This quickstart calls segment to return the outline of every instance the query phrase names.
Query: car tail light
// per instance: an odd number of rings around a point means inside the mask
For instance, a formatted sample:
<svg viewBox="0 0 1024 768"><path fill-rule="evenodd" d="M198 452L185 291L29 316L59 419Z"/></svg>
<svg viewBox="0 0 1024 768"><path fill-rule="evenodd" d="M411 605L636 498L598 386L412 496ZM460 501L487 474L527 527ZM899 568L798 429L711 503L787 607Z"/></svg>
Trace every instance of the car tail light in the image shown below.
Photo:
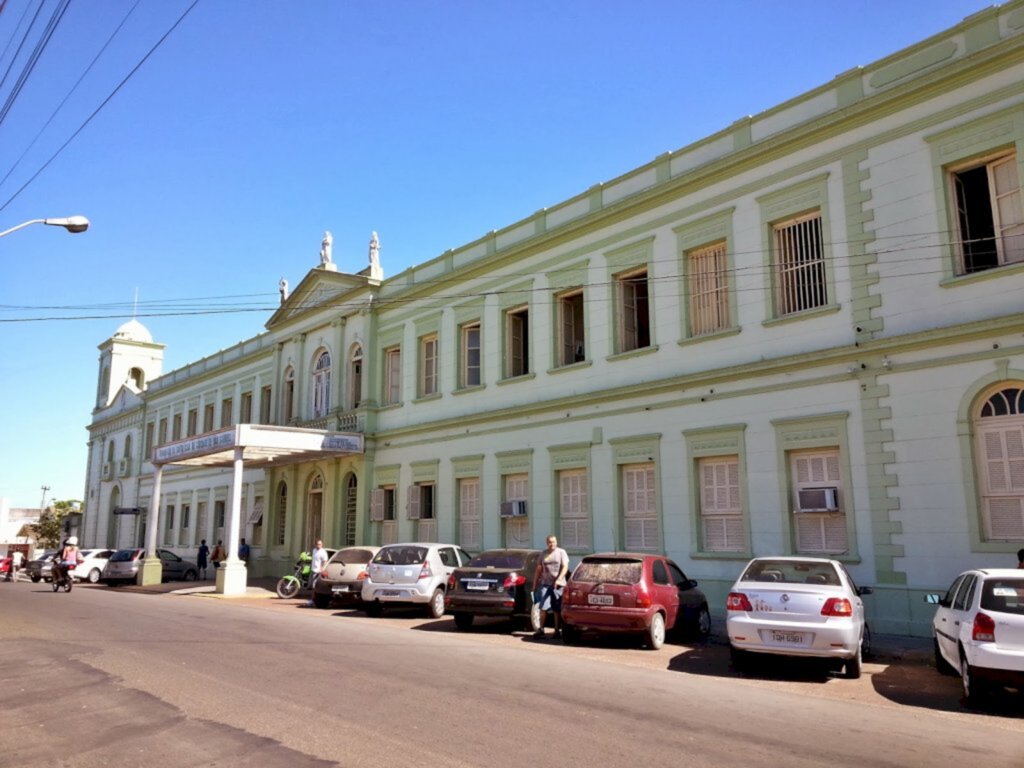
<svg viewBox="0 0 1024 768"><path fill-rule="evenodd" d="M430 568L429 561L425 561L422 566L418 579L420 580L429 579L432 577L432 572Z"/></svg>
<svg viewBox="0 0 1024 768"><path fill-rule="evenodd" d="M456 580L454 574L449 576L447 583L449 592L456 589Z"/></svg>
<svg viewBox="0 0 1024 768"><path fill-rule="evenodd" d="M359 581L365 580L368 576L367 570L363 570L358 574L357 579Z"/></svg>
<svg viewBox="0 0 1024 768"><path fill-rule="evenodd" d="M637 591L635 598L635 603L637 607L645 608L652 606L652 599L650 594L645 590L642 589Z"/></svg>
<svg viewBox="0 0 1024 768"><path fill-rule="evenodd" d="M525 576L521 574L513 572L506 577L502 585L504 589L510 589L525 584L526 580Z"/></svg>
<svg viewBox="0 0 1024 768"><path fill-rule="evenodd" d="M975 617L972 630L972 637L974 641L995 642L995 623L993 619L986 614L978 612Z"/></svg>
<svg viewBox="0 0 1024 768"><path fill-rule="evenodd" d="M742 611L751 612L753 609L749 600L744 593L736 592L732 592L727 595L726 606L727 611Z"/></svg>
<svg viewBox="0 0 1024 768"><path fill-rule="evenodd" d="M821 611L821 615L826 616L835 616L839 617L846 616L852 616L853 610L851 602L845 598L837 598L833 597L828 599L825 603Z"/></svg>

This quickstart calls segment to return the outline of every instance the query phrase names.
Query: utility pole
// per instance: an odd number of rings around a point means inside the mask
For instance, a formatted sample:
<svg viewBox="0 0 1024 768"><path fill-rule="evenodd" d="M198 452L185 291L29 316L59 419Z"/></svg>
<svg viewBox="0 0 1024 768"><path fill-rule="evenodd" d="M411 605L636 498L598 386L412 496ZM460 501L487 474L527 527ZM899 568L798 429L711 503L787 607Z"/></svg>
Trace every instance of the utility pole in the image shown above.
<svg viewBox="0 0 1024 768"><path fill-rule="evenodd" d="M45 485L41 487L42 492L42 497L41 501L40 506L41 511L45 511L46 507L46 497L47 493L50 489L50 487Z"/></svg>

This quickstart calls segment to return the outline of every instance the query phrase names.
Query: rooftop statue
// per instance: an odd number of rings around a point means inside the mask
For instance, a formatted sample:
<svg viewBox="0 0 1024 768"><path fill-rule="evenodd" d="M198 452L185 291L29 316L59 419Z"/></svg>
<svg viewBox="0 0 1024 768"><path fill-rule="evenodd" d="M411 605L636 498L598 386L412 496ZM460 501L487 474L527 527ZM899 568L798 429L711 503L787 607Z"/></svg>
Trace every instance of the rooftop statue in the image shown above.
<svg viewBox="0 0 1024 768"><path fill-rule="evenodd" d="M330 231L325 231L320 252L320 261L321 265L332 264L332 248L333 238Z"/></svg>

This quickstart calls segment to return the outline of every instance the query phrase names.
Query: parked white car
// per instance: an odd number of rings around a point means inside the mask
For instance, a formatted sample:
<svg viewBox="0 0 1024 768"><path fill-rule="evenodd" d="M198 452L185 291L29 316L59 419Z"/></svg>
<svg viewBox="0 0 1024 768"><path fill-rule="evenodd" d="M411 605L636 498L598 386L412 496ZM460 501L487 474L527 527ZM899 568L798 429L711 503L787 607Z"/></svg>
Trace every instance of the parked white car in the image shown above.
<svg viewBox="0 0 1024 768"><path fill-rule="evenodd" d="M102 572L109 558L116 551L108 549L84 549L79 551L84 560L71 571L72 577L78 581L85 581L94 584L99 582Z"/></svg>
<svg viewBox="0 0 1024 768"><path fill-rule="evenodd" d="M983 702L996 687L1011 686L1024 690L1024 569L976 569L960 574L944 596L932 594L926 596L927 601L938 605L933 621L935 663L940 672L961 675L965 698L972 704Z"/></svg>
<svg viewBox="0 0 1024 768"><path fill-rule="evenodd" d="M857 587L844 566L838 561L823 558L781 557L758 557L749 562L727 596L727 632L734 667L741 668L751 653L833 659L843 662L846 678L855 679L861 676L863 655L870 648L870 637L861 596L872 593L871 587Z"/></svg>
<svg viewBox="0 0 1024 768"><path fill-rule="evenodd" d="M433 543L405 543L387 545L381 548L369 563L362 589L362 598L367 615L379 615L385 605L424 605L432 618L441 618L445 610L444 598L449 576L459 567L469 563L471 557L457 545Z"/></svg>

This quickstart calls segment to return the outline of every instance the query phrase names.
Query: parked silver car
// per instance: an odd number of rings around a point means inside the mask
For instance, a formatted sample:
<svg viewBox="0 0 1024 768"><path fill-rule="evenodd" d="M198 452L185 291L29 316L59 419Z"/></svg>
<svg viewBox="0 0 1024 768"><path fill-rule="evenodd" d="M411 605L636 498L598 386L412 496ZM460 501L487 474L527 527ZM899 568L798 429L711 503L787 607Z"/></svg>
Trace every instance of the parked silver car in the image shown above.
<svg viewBox="0 0 1024 768"><path fill-rule="evenodd" d="M357 546L342 548L332 555L314 583L313 603L318 608L328 608L333 603L358 604L361 600L362 584L366 577L366 570L370 561L380 548L376 546Z"/></svg>
<svg viewBox="0 0 1024 768"><path fill-rule="evenodd" d="M835 659L844 663L846 677L855 679L861 676L863 654L871 643L861 596L873 592L869 587L858 588L842 564L834 560L819 557L758 557L750 561L727 596L727 632L734 666L741 667L751 653Z"/></svg>
<svg viewBox="0 0 1024 768"><path fill-rule="evenodd" d="M108 585L135 583L145 555L145 548L128 548L118 550L109 558L101 574L99 581ZM199 573L195 563L184 560L169 550L158 549L157 553L162 565L162 581L179 580L194 581Z"/></svg>
<svg viewBox="0 0 1024 768"><path fill-rule="evenodd" d="M457 545L434 543L404 543L387 545L381 548L370 562L362 589L364 607L368 615L380 615L385 605L422 605L426 607L428 615L434 618L442 617L445 610L444 597L449 577L456 568L468 564L471 557Z"/></svg>

